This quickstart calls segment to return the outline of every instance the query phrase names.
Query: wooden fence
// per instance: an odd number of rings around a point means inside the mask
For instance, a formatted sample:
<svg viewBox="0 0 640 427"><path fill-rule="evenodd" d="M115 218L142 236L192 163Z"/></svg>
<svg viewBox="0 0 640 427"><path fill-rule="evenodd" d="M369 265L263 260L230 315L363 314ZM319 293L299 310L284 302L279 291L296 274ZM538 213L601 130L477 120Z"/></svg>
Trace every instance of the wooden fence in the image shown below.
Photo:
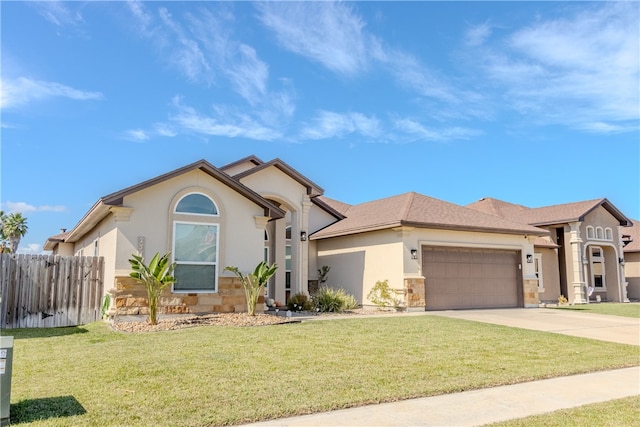
<svg viewBox="0 0 640 427"><path fill-rule="evenodd" d="M1 254L0 259L0 328L22 328L75 326L89 323L101 318L101 304L104 282L104 259L100 257L67 257L48 255L23 255Z"/></svg>

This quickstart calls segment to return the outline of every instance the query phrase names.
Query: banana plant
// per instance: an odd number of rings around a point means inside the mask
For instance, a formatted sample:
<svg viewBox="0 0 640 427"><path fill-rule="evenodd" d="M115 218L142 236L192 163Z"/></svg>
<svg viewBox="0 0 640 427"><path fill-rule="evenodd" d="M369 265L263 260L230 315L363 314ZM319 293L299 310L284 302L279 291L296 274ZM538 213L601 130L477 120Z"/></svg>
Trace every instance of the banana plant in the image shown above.
<svg viewBox="0 0 640 427"><path fill-rule="evenodd" d="M149 324L153 325L157 325L157 312L159 299L162 292L166 287L176 282L176 280L172 275L176 265L175 262L170 264L170 252L161 257L159 253L155 254L148 266L145 265L143 257L137 255L133 255L129 262L133 271L130 273L130 277L145 285L147 292L149 307Z"/></svg>
<svg viewBox="0 0 640 427"><path fill-rule="evenodd" d="M232 266L228 266L223 270L232 271L241 280L245 293L247 305L247 311L250 316L255 316L255 310L259 298L263 293L263 289L267 282L275 273L277 269L277 265L275 263L270 266L262 260L256 267L253 272L245 276L242 273L237 267Z"/></svg>

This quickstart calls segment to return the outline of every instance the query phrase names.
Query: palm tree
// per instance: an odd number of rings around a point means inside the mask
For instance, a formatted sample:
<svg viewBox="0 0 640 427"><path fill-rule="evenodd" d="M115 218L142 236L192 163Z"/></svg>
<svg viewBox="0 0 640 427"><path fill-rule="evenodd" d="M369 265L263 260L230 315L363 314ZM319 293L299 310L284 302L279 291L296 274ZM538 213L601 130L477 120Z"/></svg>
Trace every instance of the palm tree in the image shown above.
<svg viewBox="0 0 640 427"><path fill-rule="evenodd" d="M170 263L171 254L167 253L161 257L157 252L147 267L142 257L134 254L129 261L133 270L130 274L130 276L146 286L149 308L149 316L148 323L151 325L157 325L157 317L158 301L163 290L168 286L176 282L176 280L172 275L177 263Z"/></svg>
<svg viewBox="0 0 640 427"><path fill-rule="evenodd" d="M0 253L5 253L5 252L7 248L7 239L4 233L4 223L6 219L6 215L5 215L4 211L0 210Z"/></svg>
<svg viewBox="0 0 640 427"><path fill-rule="evenodd" d="M258 300L263 291L264 287L268 281L275 273L277 268L276 264L269 266L266 262L262 261L256 267L253 273L246 276L243 275L237 267L231 266L224 267L225 269L234 273L241 280L245 293L248 314L252 317L256 315L255 311Z"/></svg>
<svg viewBox="0 0 640 427"><path fill-rule="evenodd" d="M20 212L2 216L2 237L9 240L10 249L11 253L16 253L21 239L27 232L28 228L27 223L27 218L23 217Z"/></svg>

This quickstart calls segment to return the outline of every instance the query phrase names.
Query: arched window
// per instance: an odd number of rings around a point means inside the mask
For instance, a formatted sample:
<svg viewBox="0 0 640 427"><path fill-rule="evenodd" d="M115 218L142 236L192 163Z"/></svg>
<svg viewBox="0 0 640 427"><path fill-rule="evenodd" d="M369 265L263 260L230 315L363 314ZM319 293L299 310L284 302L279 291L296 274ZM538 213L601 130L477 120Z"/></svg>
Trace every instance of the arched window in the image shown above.
<svg viewBox="0 0 640 427"><path fill-rule="evenodd" d="M176 204L174 211L173 232L173 257L176 264L174 275L177 280L173 287L174 292L217 292L219 224L211 222L212 219L218 220L219 216L217 206L211 198L201 193L190 193L181 198Z"/></svg>
<svg viewBox="0 0 640 427"><path fill-rule="evenodd" d="M214 202L208 197L199 193L193 193L185 196L177 203L175 210L176 213L181 213L201 215L218 215L218 211Z"/></svg>
<svg viewBox="0 0 640 427"><path fill-rule="evenodd" d="M605 231L605 239L608 240L613 240L612 233L612 229L610 228L606 228Z"/></svg>
<svg viewBox="0 0 640 427"><path fill-rule="evenodd" d="M603 228L601 227L597 227L596 230L596 239L603 240L604 238L603 232Z"/></svg>
<svg viewBox="0 0 640 427"><path fill-rule="evenodd" d="M590 239L594 239L594 227L592 226L587 226L587 238Z"/></svg>

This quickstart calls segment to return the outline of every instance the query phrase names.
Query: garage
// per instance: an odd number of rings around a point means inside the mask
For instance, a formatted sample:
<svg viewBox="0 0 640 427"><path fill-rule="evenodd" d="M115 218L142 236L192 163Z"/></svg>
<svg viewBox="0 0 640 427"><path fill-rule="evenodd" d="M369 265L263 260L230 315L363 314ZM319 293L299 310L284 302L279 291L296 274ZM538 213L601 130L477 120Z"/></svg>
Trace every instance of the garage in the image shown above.
<svg viewBox="0 0 640 427"><path fill-rule="evenodd" d="M436 247L422 246L422 269L425 281L426 310L483 308L522 307L522 286L520 266L520 252L515 250L507 250L483 248Z"/></svg>

